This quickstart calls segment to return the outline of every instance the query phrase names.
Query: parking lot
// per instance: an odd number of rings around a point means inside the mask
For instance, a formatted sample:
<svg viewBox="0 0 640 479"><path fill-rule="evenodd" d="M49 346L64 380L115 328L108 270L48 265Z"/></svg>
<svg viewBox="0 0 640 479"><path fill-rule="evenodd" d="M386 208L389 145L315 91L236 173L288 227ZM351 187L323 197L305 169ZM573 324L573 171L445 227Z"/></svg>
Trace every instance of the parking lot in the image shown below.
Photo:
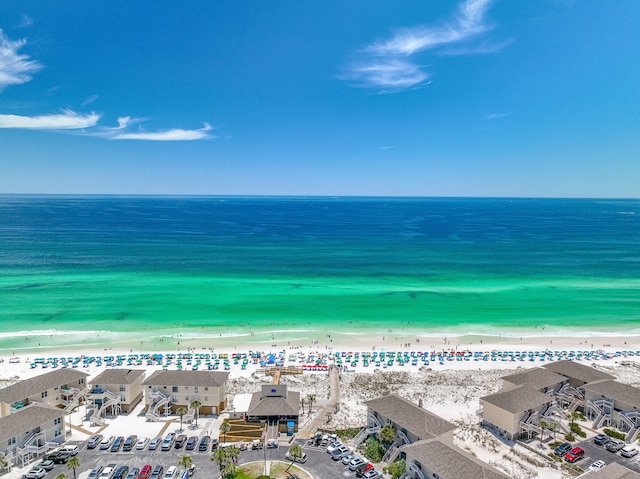
<svg viewBox="0 0 640 479"><path fill-rule="evenodd" d="M195 468L193 479L208 479L217 478L220 472L215 462L211 461L212 452L210 448L205 452L198 451L197 447L192 451L185 450L184 446L179 449L173 448L168 451L162 451L160 447L154 451L149 451L148 446L143 450L138 450L111 452L111 449L101 450L99 446L94 449L86 449L87 441L66 443L78 445L79 451L77 455L80 465L76 471L78 479L86 479L92 469L100 465L105 467L109 464L141 468L147 464L152 466L163 465L165 472L170 466L177 465L179 459L184 455L188 455L192 458ZM340 461L333 461L324 447L309 445L306 440L301 439L294 442L300 445L307 456L307 462L295 465L307 471L316 479L334 479L342 477L350 477L355 478L355 473ZM268 460L277 460L289 462L285 457L290 445L275 448L254 450L248 449L240 453L239 463ZM60 473L67 474L71 479L74 473L64 464L56 464L52 470L47 473L44 479L51 479Z"/></svg>
<svg viewBox="0 0 640 479"><path fill-rule="evenodd" d="M620 452L614 453L606 450L605 446L595 445L592 438L575 444L574 446L581 447L585 452L584 458L576 463L577 466L586 469L594 462L598 460L602 460L607 464L616 462L636 472L640 473L640 463L638 460L639 455L632 458L626 458L620 455Z"/></svg>

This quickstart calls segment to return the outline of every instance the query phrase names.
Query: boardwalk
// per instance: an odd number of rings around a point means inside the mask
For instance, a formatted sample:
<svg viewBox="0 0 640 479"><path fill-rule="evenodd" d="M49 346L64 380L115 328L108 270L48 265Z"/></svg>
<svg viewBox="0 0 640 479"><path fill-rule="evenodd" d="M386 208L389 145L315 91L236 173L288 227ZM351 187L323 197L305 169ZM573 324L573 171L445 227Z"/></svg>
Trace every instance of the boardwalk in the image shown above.
<svg viewBox="0 0 640 479"><path fill-rule="evenodd" d="M302 429L298 430L298 434L303 437L308 437L319 429L325 422L329 414L333 413L340 400L339 381L339 368L334 367L329 370L330 382L330 393L328 402L322 406L314 418L307 422Z"/></svg>

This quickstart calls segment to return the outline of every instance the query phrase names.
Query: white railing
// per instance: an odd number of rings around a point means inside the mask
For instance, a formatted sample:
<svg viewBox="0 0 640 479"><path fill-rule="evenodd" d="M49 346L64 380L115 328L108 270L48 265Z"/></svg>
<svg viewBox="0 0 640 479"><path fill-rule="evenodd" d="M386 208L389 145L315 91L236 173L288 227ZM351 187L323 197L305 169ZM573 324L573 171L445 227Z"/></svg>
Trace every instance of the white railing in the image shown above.
<svg viewBox="0 0 640 479"><path fill-rule="evenodd" d="M103 397L107 399L92 415L90 418L91 423L102 426L106 424L106 421L102 417L103 414L105 414L108 408L112 408L112 413L114 409L117 415L120 410L120 397L109 391L106 391Z"/></svg>
<svg viewBox="0 0 640 479"><path fill-rule="evenodd" d="M409 444L411 443L409 439L404 432L398 430L397 433L398 437L402 440L403 444Z"/></svg>
<svg viewBox="0 0 640 479"><path fill-rule="evenodd" d="M412 471L417 479L425 479L425 477L421 470L420 469L415 463L411 463L409 467L410 471Z"/></svg>

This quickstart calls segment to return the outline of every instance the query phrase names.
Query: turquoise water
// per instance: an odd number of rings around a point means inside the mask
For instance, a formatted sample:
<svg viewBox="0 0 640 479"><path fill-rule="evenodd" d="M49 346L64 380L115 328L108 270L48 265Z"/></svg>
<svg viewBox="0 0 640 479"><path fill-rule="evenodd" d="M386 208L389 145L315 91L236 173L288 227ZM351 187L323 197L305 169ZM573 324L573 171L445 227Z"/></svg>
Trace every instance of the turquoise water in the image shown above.
<svg viewBox="0 0 640 479"><path fill-rule="evenodd" d="M163 346L182 344L215 345L223 342L250 345L276 340L307 342L332 335L382 335L391 330L426 336L463 334L515 336L549 334L640 334L640 200L317 198L0 197L0 350L78 345Z"/></svg>

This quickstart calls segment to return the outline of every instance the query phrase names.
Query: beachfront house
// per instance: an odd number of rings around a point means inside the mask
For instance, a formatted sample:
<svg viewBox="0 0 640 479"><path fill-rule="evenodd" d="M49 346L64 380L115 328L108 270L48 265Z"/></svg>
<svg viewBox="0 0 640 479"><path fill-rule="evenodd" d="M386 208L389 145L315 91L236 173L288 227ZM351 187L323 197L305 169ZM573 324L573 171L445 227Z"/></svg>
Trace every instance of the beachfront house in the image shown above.
<svg viewBox="0 0 640 479"><path fill-rule="evenodd" d="M277 432L291 435L298 430L300 403L300 393L288 390L286 385L277 385L267 384L261 386L261 390L252 394L251 400L246 413L246 422L264 423L268 424L269 428L267 435L271 439L277 437Z"/></svg>
<svg viewBox="0 0 640 479"><path fill-rule="evenodd" d="M175 414L179 406L187 409L188 413L182 416L184 420L191 420L196 412L191 406L192 402L197 400L201 405L199 409L199 414L204 415L212 414L217 415L227 406L227 385L229 372L211 371L157 370L143 382L144 390L145 408L148 420L156 420L171 413Z"/></svg>
<svg viewBox="0 0 640 479"><path fill-rule="evenodd" d="M355 438L356 445L361 444L369 435L377 435L384 426L388 424L393 427L396 437L384 457L384 462L393 462L398 455L401 446L422 440L436 438L449 443L453 443L453 432L456 426L448 421L415 404L410 401L395 394L390 394L364 402L367 407L367 425Z"/></svg>
<svg viewBox="0 0 640 479"><path fill-rule="evenodd" d="M140 369L114 368L105 370L90 381L91 387L86 396L87 400L87 409L90 422L96 425L106 425L104 418L106 413L117 414L121 412L130 412L144 397L142 385L146 371Z"/></svg>
<svg viewBox="0 0 640 479"><path fill-rule="evenodd" d="M585 398L584 413L586 417L593 421L593 428L597 429L601 427L615 427L622 431L626 432L626 441L630 443L634 441L640 429L640 389L614 380L602 380L589 383L583 386Z"/></svg>
<svg viewBox="0 0 640 479"><path fill-rule="evenodd" d="M64 420L65 410L42 403L32 403L0 419L0 454L6 457L15 465L22 467L51 449L57 447L65 441L65 427Z"/></svg>
<svg viewBox="0 0 640 479"><path fill-rule="evenodd" d="M0 417L5 417L14 413L26 406L33 403L44 403L56 407L63 408L65 412L69 412L78 406L87 391L87 373L69 368L62 368L14 383L0 390Z"/></svg>
<svg viewBox="0 0 640 479"><path fill-rule="evenodd" d="M517 385L480 398L483 425L494 429L503 436L514 441L526 433L529 437L535 433L541 434L542 430L539 425L540 420L557 423L555 416L556 412L555 401L552 395L545 394L531 387L524 385Z"/></svg>
<svg viewBox="0 0 640 479"><path fill-rule="evenodd" d="M615 379L615 377L589 366L584 365L572 360L560 360L542 366L546 369L554 372L568 379L569 385L574 388L579 388L588 383L604 380L610 380Z"/></svg>
<svg viewBox="0 0 640 479"><path fill-rule="evenodd" d="M418 441L411 444L402 446L401 451L405 454L406 464L406 478L411 479L467 479L471 478L494 479L509 479L507 475L448 442L435 438Z"/></svg>

